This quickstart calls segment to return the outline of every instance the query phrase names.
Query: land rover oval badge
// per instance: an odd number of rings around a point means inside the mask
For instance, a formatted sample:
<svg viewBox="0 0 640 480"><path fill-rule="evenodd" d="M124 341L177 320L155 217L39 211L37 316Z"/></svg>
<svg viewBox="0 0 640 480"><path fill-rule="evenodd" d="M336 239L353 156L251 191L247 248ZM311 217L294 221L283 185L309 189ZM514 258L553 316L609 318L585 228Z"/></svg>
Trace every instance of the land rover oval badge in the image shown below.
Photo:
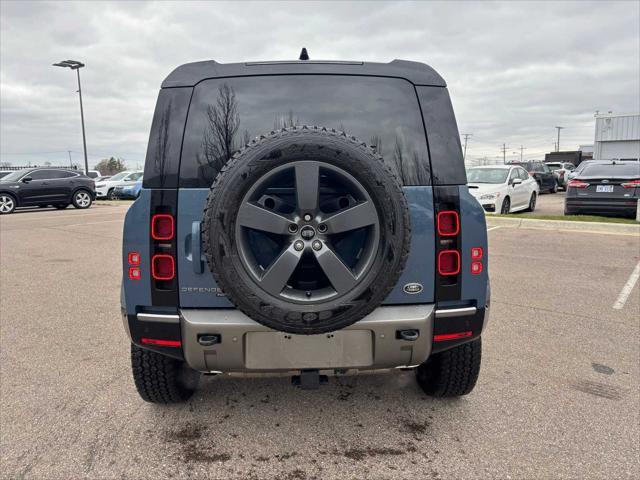
<svg viewBox="0 0 640 480"><path fill-rule="evenodd" d="M423 289L423 288L422 284L418 283L409 283L405 285L404 285L403 289L405 293L410 294L416 294L420 293Z"/></svg>

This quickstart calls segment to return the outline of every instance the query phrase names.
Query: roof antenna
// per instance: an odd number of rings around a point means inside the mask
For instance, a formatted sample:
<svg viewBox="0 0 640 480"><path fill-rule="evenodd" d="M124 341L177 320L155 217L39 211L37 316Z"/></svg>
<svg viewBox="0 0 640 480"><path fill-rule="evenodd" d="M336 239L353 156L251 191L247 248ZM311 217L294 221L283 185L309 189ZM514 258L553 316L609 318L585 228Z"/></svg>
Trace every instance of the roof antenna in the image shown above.
<svg viewBox="0 0 640 480"><path fill-rule="evenodd" d="M304 61L309 60L309 58L307 50L305 47L303 47L299 57L299 60L303 60Z"/></svg>

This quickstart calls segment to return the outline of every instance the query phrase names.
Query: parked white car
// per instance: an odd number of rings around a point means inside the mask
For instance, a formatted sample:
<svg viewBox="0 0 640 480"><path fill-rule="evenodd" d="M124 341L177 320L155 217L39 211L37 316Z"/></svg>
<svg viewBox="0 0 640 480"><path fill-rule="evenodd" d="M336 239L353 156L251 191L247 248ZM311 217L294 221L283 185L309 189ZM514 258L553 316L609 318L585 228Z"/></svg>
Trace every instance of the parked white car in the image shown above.
<svg viewBox="0 0 640 480"><path fill-rule="evenodd" d="M113 192L116 187L122 185L129 185L143 177L143 171L125 171L114 175L105 181L100 181L96 183L95 188L97 198L106 198L110 200L114 199Z"/></svg>
<svg viewBox="0 0 640 480"><path fill-rule="evenodd" d="M505 214L525 210L534 211L539 193L539 186L535 179L529 175L527 171L518 165L494 165L474 167L467 170L467 175L470 192L479 202L486 212Z"/></svg>

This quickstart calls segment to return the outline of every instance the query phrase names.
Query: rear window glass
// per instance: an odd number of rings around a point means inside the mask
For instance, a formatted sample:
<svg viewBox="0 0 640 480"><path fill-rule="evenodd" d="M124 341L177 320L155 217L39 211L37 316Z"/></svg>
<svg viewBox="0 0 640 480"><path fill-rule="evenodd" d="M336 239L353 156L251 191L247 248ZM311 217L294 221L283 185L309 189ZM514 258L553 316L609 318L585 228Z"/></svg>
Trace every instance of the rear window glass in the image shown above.
<svg viewBox="0 0 640 480"><path fill-rule="evenodd" d="M210 187L220 169L232 154L251 139L279 128L296 125L315 125L344 131L375 147L396 172L405 185L430 185L429 157L421 114L414 87L406 80L370 77L313 75L286 75L282 76L229 78L203 81L195 88L188 115L180 168L180 187Z"/></svg>
<svg viewBox="0 0 640 480"><path fill-rule="evenodd" d="M586 166L580 174L584 176L595 176L614 177L618 176L627 177L640 177L640 163L621 163L619 164L595 164Z"/></svg>

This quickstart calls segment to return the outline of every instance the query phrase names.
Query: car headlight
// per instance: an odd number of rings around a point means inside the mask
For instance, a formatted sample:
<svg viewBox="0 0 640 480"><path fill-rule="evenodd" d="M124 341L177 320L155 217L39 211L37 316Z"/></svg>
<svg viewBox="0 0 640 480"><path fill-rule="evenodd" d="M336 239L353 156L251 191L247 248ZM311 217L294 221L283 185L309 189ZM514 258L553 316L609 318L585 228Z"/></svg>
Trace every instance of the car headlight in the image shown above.
<svg viewBox="0 0 640 480"><path fill-rule="evenodd" d="M499 198L500 194L501 193L490 193L488 194L484 194L479 197L481 201L482 200L493 200Z"/></svg>

